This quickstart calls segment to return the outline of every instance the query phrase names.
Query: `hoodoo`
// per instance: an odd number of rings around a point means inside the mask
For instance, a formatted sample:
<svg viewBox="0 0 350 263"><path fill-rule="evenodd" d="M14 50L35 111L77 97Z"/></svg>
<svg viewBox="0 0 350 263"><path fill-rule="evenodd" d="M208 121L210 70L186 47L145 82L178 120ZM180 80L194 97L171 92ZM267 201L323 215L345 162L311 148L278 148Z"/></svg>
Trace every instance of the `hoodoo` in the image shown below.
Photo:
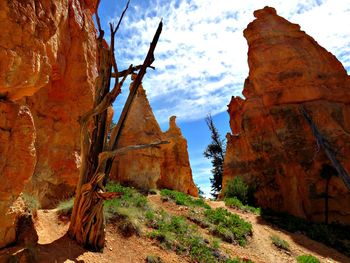
<svg viewBox="0 0 350 263"><path fill-rule="evenodd" d="M176 125L174 116L170 118L170 126L168 131L163 134L156 120L146 95L145 91L141 85L135 98L132 104L119 141L119 147L123 147L140 144L145 144L162 140L169 141L169 144L163 145L157 148L152 148L136 150L124 153L116 156L112 169L111 178L116 181L143 189L167 188L198 196L198 191L193 181L187 148L187 140L182 136L181 131Z"/></svg>
<svg viewBox="0 0 350 263"><path fill-rule="evenodd" d="M227 150L225 158L223 185L236 176L242 176L255 192L254 196L259 206L281 212L285 212L314 221L324 222L325 212L325 195L328 199L328 212L329 221L350 224L350 193L342 179L335 171L334 164L318 142L302 111L305 109L324 140L336 155L334 156L345 171L350 172L350 79L341 63L329 52L322 47L311 37L301 30L299 25L291 23L276 14L276 10L270 7L253 12L256 19L243 31L249 46L248 58L249 75L245 82L243 93L245 99L233 96L228 108L232 135L228 135Z"/></svg>

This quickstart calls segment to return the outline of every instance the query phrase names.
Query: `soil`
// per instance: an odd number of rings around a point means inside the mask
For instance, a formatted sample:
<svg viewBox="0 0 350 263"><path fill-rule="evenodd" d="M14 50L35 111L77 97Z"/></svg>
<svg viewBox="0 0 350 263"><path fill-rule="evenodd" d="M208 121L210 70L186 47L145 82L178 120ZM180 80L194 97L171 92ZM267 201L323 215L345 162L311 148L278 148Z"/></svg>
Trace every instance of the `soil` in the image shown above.
<svg viewBox="0 0 350 263"><path fill-rule="evenodd" d="M165 262L173 263L178 262L190 262L188 258L178 255L174 251L164 250L158 246L157 242L144 237L135 235L128 238L123 237L113 224L109 224L106 229L106 246L103 253L96 253L90 252L82 248L69 238L66 233L68 229L69 224L68 220L63 220L58 218L55 210L39 210L35 222L35 226L39 237L38 245L35 249L36 258L36 262L48 263L51 262L59 263L64 262L103 262L132 263L145 262L146 257L150 255L154 256L158 256ZM305 254L310 254L316 256L320 261L325 263L340 262L344 263L350 262L350 258L343 255L335 250L308 238L300 234L293 234L282 230L264 221L260 216L229 208L231 212L239 214L243 218L251 223L253 227L253 235L246 247L242 247L221 241L220 246L223 251L233 257L245 258L250 259L257 263L264 262L278 263L289 262L296 262L295 258L300 255ZM186 216L188 208L174 204L173 202L163 202L159 195L152 195L147 198L153 206L160 207L172 214ZM269 236L276 235L285 240L289 243L291 252L287 252L274 247ZM6 249L0 250L0 262L6 262L5 258L12 254L23 252L23 247L11 247ZM224 203L219 201L207 201L212 208L225 207ZM201 234L207 238L212 238L208 230L198 227Z"/></svg>

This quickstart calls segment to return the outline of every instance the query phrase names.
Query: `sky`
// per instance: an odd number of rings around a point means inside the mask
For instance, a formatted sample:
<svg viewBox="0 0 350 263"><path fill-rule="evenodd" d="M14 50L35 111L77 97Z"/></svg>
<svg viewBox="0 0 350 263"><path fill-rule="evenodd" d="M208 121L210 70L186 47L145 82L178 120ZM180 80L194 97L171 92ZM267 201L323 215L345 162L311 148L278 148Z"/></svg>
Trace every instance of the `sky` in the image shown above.
<svg viewBox="0 0 350 263"><path fill-rule="evenodd" d="M211 162L203 156L203 152L210 141L210 134L204 120L208 113L212 115L216 126L224 139L229 129L229 118L226 110L232 96L242 96L243 83L248 74L247 53L248 47L242 32L254 18L253 11L268 6L276 8L278 14L291 22L299 24L302 30L313 37L319 44L335 55L350 73L350 0L247 0L243 1L233 0L131 0L129 8L126 13L116 37L116 57L120 71L131 64L135 65L142 64L159 22L163 18L163 31L155 51L155 70L148 69L143 84L154 113L162 129L167 130L169 116L177 115L177 122L188 142L189 155L195 183L208 195L210 191ZM127 0L101 0L99 11L102 26L106 29L106 38L109 42L108 23L117 23ZM129 90L127 85L114 104L114 108L117 113L121 110ZM116 113L115 121L119 118Z"/></svg>

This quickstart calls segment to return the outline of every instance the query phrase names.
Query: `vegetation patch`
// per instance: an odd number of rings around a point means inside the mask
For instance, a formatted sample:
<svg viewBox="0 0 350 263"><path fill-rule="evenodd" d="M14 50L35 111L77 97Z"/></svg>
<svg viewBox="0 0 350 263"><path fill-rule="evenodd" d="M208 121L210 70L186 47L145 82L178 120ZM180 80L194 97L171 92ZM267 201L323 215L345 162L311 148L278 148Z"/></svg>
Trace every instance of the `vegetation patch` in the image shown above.
<svg viewBox="0 0 350 263"><path fill-rule="evenodd" d="M204 215L206 220L211 224L209 228L212 233L227 242L233 243L237 243L242 246L245 246L247 241L248 236L252 236L252 225L241 218L237 215L229 212L225 209L221 208L216 208L218 209L212 210L212 209L204 211Z"/></svg>
<svg viewBox="0 0 350 263"><path fill-rule="evenodd" d="M73 209L74 202L74 198L70 198L70 199L59 202L59 203L56 209L56 212L59 216L64 217L70 217L71 214Z"/></svg>
<svg viewBox="0 0 350 263"><path fill-rule="evenodd" d="M21 196L26 207L31 214L35 217L37 215L37 211L40 207L40 204L37 198L33 196L26 193L23 193Z"/></svg>
<svg viewBox="0 0 350 263"><path fill-rule="evenodd" d="M146 257L146 263L161 263L165 262L158 256L154 256L150 255Z"/></svg>
<svg viewBox="0 0 350 263"><path fill-rule="evenodd" d="M168 198L172 200L178 205L180 205L190 207L200 207L208 209L210 209L210 206L206 203L205 202L203 198L194 198L186 194L172 190L167 189L163 189L162 191L161 189L161 195L163 198Z"/></svg>
<svg viewBox="0 0 350 263"><path fill-rule="evenodd" d="M127 187L111 182L107 184L106 189L110 192L117 192L122 193L121 197L110 200L106 200L104 204L104 213L106 221L115 222L119 230L123 236L127 237L131 236L135 234L140 235L142 230L142 223L145 219L145 215L147 211L151 209L146 197L133 188Z"/></svg>
<svg viewBox="0 0 350 263"><path fill-rule="evenodd" d="M270 237L271 240L274 245L278 248L286 251L290 251L290 247L288 242L282 239L276 235L274 235Z"/></svg>
<svg viewBox="0 0 350 263"><path fill-rule="evenodd" d="M245 212L249 212L260 215L261 210L262 209L251 206L247 205L243 205L241 201L235 197L231 197L233 198L226 198L224 199L225 203L225 205L232 208L236 208L241 210Z"/></svg>
<svg viewBox="0 0 350 263"><path fill-rule="evenodd" d="M320 263L320 261L315 257L311 255L302 255L297 257L297 262L300 263Z"/></svg>
<svg viewBox="0 0 350 263"><path fill-rule="evenodd" d="M241 177L237 176L232 180L228 182L224 190L224 196L227 198L235 198L242 202L243 204L247 204L248 200L248 192L249 188L247 184L245 183Z"/></svg>
<svg viewBox="0 0 350 263"><path fill-rule="evenodd" d="M219 244L216 239L210 242L204 239L198 232L196 227L188 222L184 217L172 216L162 211L156 211L158 212L148 213L147 218L147 225L152 227L153 229L149 234L150 238L158 240L163 248L173 250L180 254L188 255L194 262L201 262L205 263L218 262L232 263L237 262L244 262L239 259L231 259L221 253L218 249Z"/></svg>
<svg viewBox="0 0 350 263"><path fill-rule="evenodd" d="M279 227L293 233L298 232L303 234L312 239L331 247L348 256L350 256L350 238L348 234L350 231L350 227L336 224L329 224L329 225L318 223L309 222L301 218L290 215L283 213L277 213L270 210L263 210L261 215L266 221L278 226Z"/></svg>

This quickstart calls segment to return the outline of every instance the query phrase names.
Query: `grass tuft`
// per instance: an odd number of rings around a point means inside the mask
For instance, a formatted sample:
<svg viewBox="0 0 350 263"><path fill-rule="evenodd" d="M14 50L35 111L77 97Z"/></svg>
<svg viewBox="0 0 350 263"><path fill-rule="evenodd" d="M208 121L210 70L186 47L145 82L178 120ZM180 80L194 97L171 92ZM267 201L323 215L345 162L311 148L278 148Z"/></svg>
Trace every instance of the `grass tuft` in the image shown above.
<svg viewBox="0 0 350 263"><path fill-rule="evenodd" d="M35 217L37 214L37 210L40 209L40 204L37 198L33 196L28 194L29 193L22 193L21 198L22 196L23 202L24 202L26 207L31 214Z"/></svg>
<svg viewBox="0 0 350 263"><path fill-rule="evenodd" d="M254 207L247 205L243 205L241 201L235 197L231 197L233 198L226 198L224 199L225 203L225 205L232 208L236 208L241 210L245 212L249 212L260 215L262 209Z"/></svg>
<svg viewBox="0 0 350 263"><path fill-rule="evenodd" d="M242 246L245 246L247 241L247 237L252 235L252 225L241 218L237 215L229 212L225 209L221 208L218 208L214 210L207 210L204 212L205 218L210 224L209 228L212 233L227 242L233 243L237 243Z"/></svg>
<svg viewBox="0 0 350 263"><path fill-rule="evenodd" d="M70 198L70 199L59 202L59 203L56 209L57 209L56 212L59 216L64 216L69 217L71 215L73 208L74 202L74 198Z"/></svg>
<svg viewBox="0 0 350 263"><path fill-rule="evenodd" d="M175 191L174 190L164 189L160 191L162 197L169 198L174 201L177 205L180 205L190 207L202 207L208 209L210 209L210 206L206 203L205 203L204 199L200 198L194 198L184 193Z"/></svg>
<svg viewBox="0 0 350 263"><path fill-rule="evenodd" d="M302 255L297 257L297 262L300 263L320 263L320 261L315 257L311 255Z"/></svg>
<svg viewBox="0 0 350 263"><path fill-rule="evenodd" d="M290 247L288 242L275 235L271 236L270 237L270 238L272 242L277 248L282 249L286 251L290 251Z"/></svg>

